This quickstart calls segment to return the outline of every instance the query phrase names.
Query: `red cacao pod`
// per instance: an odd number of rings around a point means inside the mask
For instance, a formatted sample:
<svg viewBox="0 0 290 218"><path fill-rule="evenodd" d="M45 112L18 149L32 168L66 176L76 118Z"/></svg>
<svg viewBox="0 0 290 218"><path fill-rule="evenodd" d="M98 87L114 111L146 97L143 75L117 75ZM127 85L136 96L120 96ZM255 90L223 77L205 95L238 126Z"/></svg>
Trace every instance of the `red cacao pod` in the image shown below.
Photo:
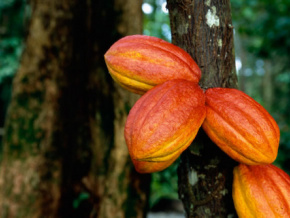
<svg viewBox="0 0 290 218"><path fill-rule="evenodd" d="M137 35L133 35L122 38L112 45L105 55L105 61L112 78L124 88L132 92L139 94L143 94L156 85L169 80L178 79L184 79L198 83L201 76L201 72L195 61L190 56L190 55L180 48L159 38L149 36Z"/></svg>
<svg viewBox="0 0 290 218"><path fill-rule="evenodd" d="M212 88L205 91L206 99L206 118L203 124L203 128L212 141L216 143L220 148L232 158L239 162L251 165L272 163L276 158L278 150L280 133L278 125L268 112L258 103L253 99L244 93L236 89L226 88Z"/></svg>
<svg viewBox="0 0 290 218"><path fill-rule="evenodd" d="M240 218L272 218L277 217L283 218L290 217L290 177L282 170L270 164L268 165L252 165L252 166L241 164L234 168L233 193L232 191L234 203L237 213Z"/></svg>
<svg viewBox="0 0 290 218"><path fill-rule="evenodd" d="M186 80L171 80L157 86L147 92L138 100L129 113L125 127L125 137L129 152L137 171L143 173L147 173L159 171L164 169L177 159L180 154L188 147L195 137L205 117L205 102L204 93L197 84Z"/></svg>

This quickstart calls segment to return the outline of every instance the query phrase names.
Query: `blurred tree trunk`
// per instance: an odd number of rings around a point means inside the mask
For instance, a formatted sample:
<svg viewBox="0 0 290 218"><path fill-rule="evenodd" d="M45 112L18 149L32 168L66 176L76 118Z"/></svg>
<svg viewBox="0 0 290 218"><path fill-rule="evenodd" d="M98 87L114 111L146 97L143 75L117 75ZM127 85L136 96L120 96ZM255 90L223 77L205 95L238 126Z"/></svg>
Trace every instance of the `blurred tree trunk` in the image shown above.
<svg viewBox="0 0 290 218"><path fill-rule="evenodd" d="M265 60L264 63L264 67L265 73L263 77L262 89L263 93L262 93L264 105L267 111L271 111L272 109L274 93L274 87L272 74L273 70L272 64L270 60Z"/></svg>
<svg viewBox="0 0 290 218"><path fill-rule="evenodd" d="M169 12L173 43L184 49L190 54L200 67L202 71L202 76L200 84L203 89L211 87L237 87L237 79L235 71L235 63L233 41L233 29L231 17L230 0L217 1L219 0L206 1L200 0L193 1L187 0L167 0ZM197 137L191 146L181 155L181 162L178 169L179 187L179 197L183 201L188 217L232 217L235 213L231 196L232 178L232 169L235 163L228 157L215 145L210 140L202 130L200 130Z"/></svg>
<svg viewBox="0 0 290 218"><path fill-rule="evenodd" d="M130 0L113 0L92 2L91 8L95 11L92 15L92 27L97 26L99 27L92 29L92 42L91 47L94 48L90 58L98 65L92 65L92 72L89 79L93 105L90 111L91 116L90 123L89 122L94 146L92 148L93 155L91 169L88 175L83 181L96 197L94 205L94 213L101 217L133 217L143 217L147 207L147 203L150 186L151 176L139 174L133 169L124 138L124 128L127 115L133 103L140 97L123 89L112 80L105 65L103 56L110 46L122 36L142 33L142 13L141 9L142 1Z"/></svg>
<svg viewBox="0 0 290 218"><path fill-rule="evenodd" d="M141 33L142 25L141 1L129 0L88 1L74 0L31 0L32 15L20 68L14 79L12 99L5 125L4 152L0 167L0 218L77 217L142 217L146 205L150 179L149 175L139 175L133 170L123 136L124 123L130 108L138 97L115 86L106 69L103 57L104 53L116 40L125 35Z"/></svg>

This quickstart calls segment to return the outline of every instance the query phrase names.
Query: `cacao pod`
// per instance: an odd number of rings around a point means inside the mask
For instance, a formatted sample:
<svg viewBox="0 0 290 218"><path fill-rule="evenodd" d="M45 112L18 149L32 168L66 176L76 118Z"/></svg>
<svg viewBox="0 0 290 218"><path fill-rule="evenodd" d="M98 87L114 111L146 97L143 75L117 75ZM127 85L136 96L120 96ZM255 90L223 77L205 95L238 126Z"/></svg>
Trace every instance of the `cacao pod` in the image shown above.
<svg viewBox="0 0 290 218"><path fill-rule="evenodd" d="M156 172L164 169L177 159L180 154L188 147L195 137L205 117L205 100L203 91L197 84L186 80L171 80L157 86L147 92L135 103L128 116L125 127L125 137L129 152L137 171L143 173Z"/></svg>
<svg viewBox="0 0 290 218"><path fill-rule="evenodd" d="M258 103L253 99L244 93L236 89L226 88L212 88L205 91L206 99L206 118L203 124L203 128L211 140L233 159L239 162L251 165L272 163L276 158L278 150L280 133L278 125L268 112Z"/></svg>
<svg viewBox="0 0 290 218"><path fill-rule="evenodd" d="M143 94L156 85L172 79L184 79L198 83L201 76L201 71L190 55L180 48L159 38L149 36L137 35L133 35L122 38L112 45L105 55L105 61L110 74L114 80L124 88L132 92L139 94Z"/></svg>
<svg viewBox="0 0 290 218"><path fill-rule="evenodd" d="M241 164L234 168L233 192L232 193L234 203L237 213L240 218L272 218L277 217L283 218L290 217L290 178L284 171L273 165L252 165L252 166Z"/></svg>

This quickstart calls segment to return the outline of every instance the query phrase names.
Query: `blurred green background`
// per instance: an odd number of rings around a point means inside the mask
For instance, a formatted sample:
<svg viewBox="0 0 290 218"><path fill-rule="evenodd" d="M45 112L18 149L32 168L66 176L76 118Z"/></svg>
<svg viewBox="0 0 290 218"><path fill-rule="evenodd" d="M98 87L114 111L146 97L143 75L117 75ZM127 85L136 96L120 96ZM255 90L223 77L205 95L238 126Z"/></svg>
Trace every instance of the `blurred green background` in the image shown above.
<svg viewBox="0 0 290 218"><path fill-rule="evenodd" d="M280 145L278 157L274 164L278 166L290 174L290 12L290 0L279 0L274 2L267 0L231 0L235 37L236 68L239 79L239 88L252 97L265 107L278 123L280 128L281 134ZM27 23L29 22L30 10L26 0L1 0L0 3L0 137L2 138L6 111L10 100L12 81L14 75L17 70L24 44ZM171 42L170 28L168 13L166 9L166 0L144 0L142 8L144 15L144 34L161 38ZM165 171L153 174L151 203L154 203L159 197L164 196L177 198L177 177L176 172L177 164L175 163ZM0 157L2 152L2 146L0 143Z"/></svg>

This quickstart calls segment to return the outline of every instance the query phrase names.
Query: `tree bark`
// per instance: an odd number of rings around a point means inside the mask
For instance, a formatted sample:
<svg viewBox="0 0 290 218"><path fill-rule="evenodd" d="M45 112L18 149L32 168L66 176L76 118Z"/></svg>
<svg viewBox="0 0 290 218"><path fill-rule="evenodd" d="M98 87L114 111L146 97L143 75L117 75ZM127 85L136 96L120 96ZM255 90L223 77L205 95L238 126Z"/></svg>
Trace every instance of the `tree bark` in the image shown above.
<svg viewBox="0 0 290 218"><path fill-rule="evenodd" d="M139 176L133 169L123 137L123 126L129 110L137 96L124 91L115 85L109 77L104 63L103 54L121 36L142 32L141 2L133 0L86 1L76 0L31 0L32 14L26 45L19 70L14 79L12 99L5 126L4 151L0 169L0 217L6 218L43 217L142 217L147 200L150 176Z"/></svg>
<svg viewBox="0 0 290 218"><path fill-rule="evenodd" d="M202 74L200 85L204 90L211 87L237 87L237 79L235 71L235 63L233 39L233 27L231 19L230 0L224 0L220 1L216 0L201 1L203 0L167 0L167 5L169 12L173 43L182 48L189 53L201 68ZM226 155L215 145L210 140L201 129L191 146L182 154L180 164L178 169L179 197L183 202L188 217L224 217L235 216L235 211L233 205L231 194L232 180L232 169L236 163Z"/></svg>

